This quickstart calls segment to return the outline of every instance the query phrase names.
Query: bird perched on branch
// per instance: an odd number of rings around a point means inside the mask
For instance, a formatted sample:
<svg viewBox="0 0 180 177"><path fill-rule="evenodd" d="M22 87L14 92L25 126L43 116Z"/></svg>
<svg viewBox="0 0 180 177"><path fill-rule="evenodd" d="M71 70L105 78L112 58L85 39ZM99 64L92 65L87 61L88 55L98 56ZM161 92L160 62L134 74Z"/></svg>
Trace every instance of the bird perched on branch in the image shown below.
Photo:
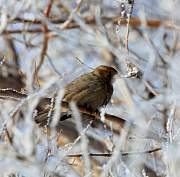
<svg viewBox="0 0 180 177"><path fill-rule="evenodd" d="M63 101L70 102L70 101L74 101L75 102L77 106L86 108L90 111L98 111L99 108L107 105L113 93L113 82L114 84L116 78L118 78L118 73L113 67L101 65L102 66L100 66L96 68L92 72L84 74L74 80L65 87L65 93ZM37 123L41 123L43 121L48 118L48 114L51 108L47 108L47 109L41 112L39 112L35 118L35 122ZM62 109L62 111L60 121L62 121L72 117L72 114L70 110L66 109ZM82 113L82 119L91 119L94 117L91 115L87 115L89 114ZM53 109L51 112L52 113L50 117L51 117L54 111Z"/></svg>

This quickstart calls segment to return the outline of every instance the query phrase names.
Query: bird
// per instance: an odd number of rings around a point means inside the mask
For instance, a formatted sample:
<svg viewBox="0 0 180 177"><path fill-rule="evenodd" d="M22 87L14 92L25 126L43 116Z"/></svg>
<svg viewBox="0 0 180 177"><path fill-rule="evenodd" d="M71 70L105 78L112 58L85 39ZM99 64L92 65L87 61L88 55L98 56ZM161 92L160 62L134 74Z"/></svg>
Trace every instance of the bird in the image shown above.
<svg viewBox="0 0 180 177"><path fill-rule="evenodd" d="M97 112L101 107L105 107L108 103L110 100L113 93L113 84L118 77L119 79L119 75L117 71L117 70L110 66L100 65L91 72L89 73L84 74L80 76L75 79L65 87L65 92L64 96L63 101L68 102L73 101L75 102L77 106L85 108L90 111L93 112L91 111ZM52 111L50 107L36 114L34 121L38 124L42 122L46 119L48 118L50 109L51 113L50 117L52 117L54 110L54 108ZM61 114L60 121L62 121L68 119L72 117L72 113L70 110L63 108ZM92 119L94 116L88 114L82 113L81 115L83 120Z"/></svg>

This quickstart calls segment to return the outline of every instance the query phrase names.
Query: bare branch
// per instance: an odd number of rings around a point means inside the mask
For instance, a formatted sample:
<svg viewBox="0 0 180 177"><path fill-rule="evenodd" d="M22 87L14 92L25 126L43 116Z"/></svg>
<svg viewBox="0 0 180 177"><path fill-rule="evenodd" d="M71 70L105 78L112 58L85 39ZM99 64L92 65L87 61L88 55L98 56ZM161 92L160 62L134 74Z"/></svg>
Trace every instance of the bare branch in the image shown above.
<svg viewBox="0 0 180 177"><path fill-rule="evenodd" d="M158 134L154 133L143 128L130 122L119 117L117 117L113 115L105 114L105 119L111 121L120 125L126 130L128 129L126 128L130 125L131 128L129 129L128 130L129 133L139 136L141 135L142 136L145 138L150 138L159 141L162 139L166 140L164 139L166 138L160 138ZM96 112L90 111L82 107L78 107L79 111L87 114L95 116L97 118L101 118L101 116L99 112ZM11 96L14 96L14 91L10 90L11 91L7 90L7 92L3 89L2 88L0 93L1 93L7 96L8 94L11 98ZM69 103L62 101L62 105L60 105L64 108L71 109L69 105ZM15 92L20 98L21 94L19 91L18 94ZM23 98L28 95L26 95L26 94L22 94Z"/></svg>
<svg viewBox="0 0 180 177"><path fill-rule="evenodd" d="M136 151L123 152L122 151L121 156L138 155L143 154L152 153L162 150L162 148L160 147L158 148L156 148L148 150ZM114 154L110 153L95 153L97 154L93 153L89 153L88 155L90 156L97 157L110 157ZM65 156L68 157L81 157L84 155L82 154L73 154L75 155L70 154L70 155Z"/></svg>
<svg viewBox="0 0 180 177"><path fill-rule="evenodd" d="M94 70L94 69L88 66L84 63L78 58L76 57L77 60L82 64L90 69Z"/></svg>

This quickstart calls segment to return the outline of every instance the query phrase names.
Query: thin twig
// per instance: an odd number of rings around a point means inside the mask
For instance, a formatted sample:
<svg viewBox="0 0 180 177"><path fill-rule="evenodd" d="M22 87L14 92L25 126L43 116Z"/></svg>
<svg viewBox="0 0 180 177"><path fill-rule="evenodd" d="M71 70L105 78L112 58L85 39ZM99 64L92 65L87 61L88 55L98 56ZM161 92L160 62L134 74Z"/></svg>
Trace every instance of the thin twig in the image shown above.
<svg viewBox="0 0 180 177"><path fill-rule="evenodd" d="M7 58L5 56L1 62L0 60L0 67L1 67Z"/></svg>
<svg viewBox="0 0 180 177"><path fill-rule="evenodd" d="M143 81L148 89L156 96L159 96L159 94L153 90L153 88L144 80L139 76L137 76L137 78Z"/></svg>
<svg viewBox="0 0 180 177"><path fill-rule="evenodd" d="M25 79L27 80L27 78L26 77L17 65L15 62L14 64L20 72Z"/></svg>
<svg viewBox="0 0 180 177"><path fill-rule="evenodd" d="M46 53L47 49L48 40L47 33L47 28L45 22L46 21L42 21L43 30L44 36L44 42L43 49L42 49L40 61L38 65L36 70L36 74L38 74L39 71L44 60L44 57ZM49 0L51 1L49 2L47 10L45 16L48 17L49 15L53 0ZM33 80L35 79L35 73L34 75L34 79Z"/></svg>
<svg viewBox="0 0 180 177"><path fill-rule="evenodd" d="M106 141L105 141L108 148L108 150L109 148L111 152L113 152L115 147L112 136L108 133L107 126L105 123L106 122L103 122L104 126L104 129L108 137L109 141ZM106 143L108 142L108 144Z"/></svg>
<svg viewBox="0 0 180 177"><path fill-rule="evenodd" d="M44 42L43 49L42 49L40 61L37 67L36 71L37 75L39 71L44 60L44 57L47 49L47 45L48 39L46 35L47 31L47 28L44 21L42 23L44 35ZM34 74L34 78L35 80L35 76Z"/></svg>
<svg viewBox="0 0 180 177"><path fill-rule="evenodd" d="M7 97L11 98L15 98L19 100L21 100L27 97L28 95L22 92L19 92L15 90L8 88L10 89L0 89L0 96L4 97L5 98L9 98Z"/></svg>
<svg viewBox="0 0 180 177"><path fill-rule="evenodd" d="M39 81L37 76L36 65L36 60L35 62L35 67L34 65L35 69L35 73L34 73L37 81L38 87L40 90L40 86Z"/></svg>
<svg viewBox="0 0 180 177"><path fill-rule="evenodd" d="M12 138L11 138L7 129L6 124L4 126L5 135L7 139L8 144L11 145L12 145Z"/></svg>
<svg viewBox="0 0 180 177"><path fill-rule="evenodd" d="M55 167L57 168L61 162L67 155L72 149L79 141L81 138L87 131L93 122L93 120L91 120L88 125L87 125L85 129L83 129L83 131L81 133L71 145L71 147L69 147L67 151L66 151L64 155L57 166Z"/></svg>
<svg viewBox="0 0 180 177"><path fill-rule="evenodd" d="M123 19L125 11L123 11L122 10L121 15L118 22L118 27L117 25L116 30L118 41L121 49L121 42L119 32L120 27L122 19Z"/></svg>
<svg viewBox="0 0 180 177"><path fill-rule="evenodd" d="M74 12L75 14L79 9L83 1L84 0L78 0L80 1L76 1L78 2L76 7L73 11L69 16L68 20L65 21L62 25L60 29L63 30L68 28L73 19Z"/></svg>
<svg viewBox="0 0 180 177"><path fill-rule="evenodd" d="M137 151L123 152L122 151L121 156L136 155L150 153L156 152L162 150L162 148L160 147L158 148L157 148L149 150ZM87 154L90 156L99 157L110 157L114 154L110 153L96 153L98 154L92 153ZM67 157L74 157L72 158L77 157L81 157L84 155L82 154L71 154L66 156Z"/></svg>
<svg viewBox="0 0 180 177"><path fill-rule="evenodd" d="M121 49L122 45L121 47L121 42L119 34L119 31L121 23L123 17L121 16L118 22L118 25L116 30L118 41Z"/></svg>
<svg viewBox="0 0 180 177"><path fill-rule="evenodd" d="M127 27L126 40L125 42L126 52L129 53L128 47L128 43L129 31L131 18L133 10L134 0L132 0L131 3L131 8L128 18Z"/></svg>
<svg viewBox="0 0 180 177"><path fill-rule="evenodd" d="M58 74L59 78L63 78L63 77L59 71L58 71L52 61L52 60L48 54L46 54L47 57L54 71Z"/></svg>
<svg viewBox="0 0 180 177"><path fill-rule="evenodd" d="M49 2L46 12L45 16L48 17L49 17L50 11L52 6L53 0L49 0Z"/></svg>
<svg viewBox="0 0 180 177"><path fill-rule="evenodd" d="M22 75L27 81L27 78L20 69L15 62L14 64ZM36 90L37 90L34 86L32 87Z"/></svg>
<svg viewBox="0 0 180 177"><path fill-rule="evenodd" d="M89 68L93 70L94 70L94 69L88 66L84 63L78 58L76 56L76 58L80 63Z"/></svg>

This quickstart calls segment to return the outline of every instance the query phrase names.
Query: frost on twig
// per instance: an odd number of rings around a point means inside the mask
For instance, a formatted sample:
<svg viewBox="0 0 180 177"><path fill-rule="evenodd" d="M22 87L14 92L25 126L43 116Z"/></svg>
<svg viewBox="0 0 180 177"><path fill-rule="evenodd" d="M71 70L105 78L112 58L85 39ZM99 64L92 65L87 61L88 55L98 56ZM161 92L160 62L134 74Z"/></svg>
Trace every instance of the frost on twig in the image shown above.
<svg viewBox="0 0 180 177"><path fill-rule="evenodd" d="M121 76L121 78L136 78L139 71L138 68L131 64L130 62L126 61L127 75Z"/></svg>
<svg viewBox="0 0 180 177"><path fill-rule="evenodd" d="M0 60L0 67L1 67L7 58L5 56L1 62Z"/></svg>
<svg viewBox="0 0 180 177"><path fill-rule="evenodd" d="M10 2L4 0L0 18L2 23L0 29L2 35L0 49L0 107L0 171L1 176L89 176L103 176L142 176L142 169L144 176L177 176L180 171L178 167L180 156L179 144L180 138L179 120L180 114L179 89L180 91L179 62L180 55L179 48L179 32L178 11L180 4L176 1L159 1L155 3L147 3L147 1L121 0L111 1L107 0L99 1L56 1L52 0L46 1L15 1ZM122 70L126 78L138 78L134 81L121 79L116 82L113 95L114 105L112 110L112 104L107 105L106 110L107 114L93 113L78 107L79 111L96 117L90 129L81 129L80 121L76 121L77 117L63 121L59 121L62 107L66 109L71 109L68 103L61 102L62 98L60 92L55 100L53 94L57 87L60 88L69 83L75 78L81 75L79 67L90 66L94 69L100 65L107 65L115 67L120 71L122 67L123 58L127 59L126 65L127 71ZM48 131L44 129L44 124L38 125L33 121L34 115L50 106L49 116L53 119L47 123ZM148 148L144 147L148 139L152 139L153 147ZM148 97L144 99L139 91L148 93ZM77 63L76 56L83 59L81 64ZM41 87L37 88L34 75ZM51 117L52 109L57 112ZM62 80L63 73L66 73L66 77ZM68 154L76 155L70 158ZM19 92L23 88L25 93ZM175 99L177 104L172 105ZM136 138L130 139L129 135ZM167 134L167 139L162 137ZM78 122L78 129L75 127ZM61 132L60 137L56 136ZM106 123L102 123L101 118ZM35 62L37 66L33 67ZM149 91L155 95L149 94ZM127 122L129 126L125 126Z"/></svg>

